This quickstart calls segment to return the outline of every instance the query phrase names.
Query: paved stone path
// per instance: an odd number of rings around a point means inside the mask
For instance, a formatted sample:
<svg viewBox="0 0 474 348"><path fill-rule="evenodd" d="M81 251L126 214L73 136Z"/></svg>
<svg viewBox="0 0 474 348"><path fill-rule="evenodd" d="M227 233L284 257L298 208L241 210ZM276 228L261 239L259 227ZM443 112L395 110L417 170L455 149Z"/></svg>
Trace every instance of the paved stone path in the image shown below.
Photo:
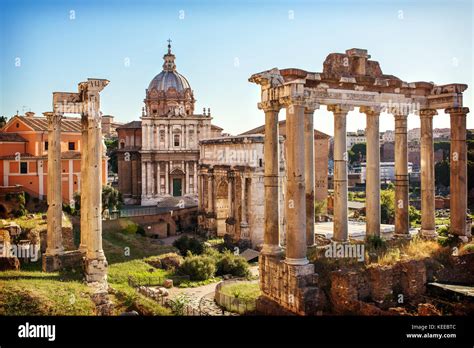
<svg viewBox="0 0 474 348"><path fill-rule="evenodd" d="M190 304L193 308L200 309L209 315L214 315L218 316L227 315L237 315L237 314L225 311L223 313L221 308L214 302L214 298L215 288L219 282L209 284L193 288L182 288L174 287L169 290L169 299L173 299L182 294L186 295L190 300ZM258 277L258 266L256 265L250 267L251 275Z"/></svg>

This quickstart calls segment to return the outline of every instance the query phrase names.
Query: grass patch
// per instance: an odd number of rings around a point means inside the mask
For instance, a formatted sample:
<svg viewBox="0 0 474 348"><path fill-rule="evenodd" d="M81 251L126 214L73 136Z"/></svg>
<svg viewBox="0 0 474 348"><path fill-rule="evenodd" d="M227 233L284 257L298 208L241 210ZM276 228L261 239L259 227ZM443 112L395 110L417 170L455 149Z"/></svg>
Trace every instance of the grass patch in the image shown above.
<svg viewBox="0 0 474 348"><path fill-rule="evenodd" d="M90 288L86 285L77 281L68 281L69 275L63 276L59 273L51 273L19 271L0 272L0 315L12 316L17 315L37 315L44 316L67 315L95 315L95 306L90 296L91 292Z"/></svg>
<svg viewBox="0 0 474 348"><path fill-rule="evenodd" d="M108 280L111 285L116 284L128 284L130 279L135 285L161 285L164 280L170 275L169 272L161 269L154 268L142 260L131 260L131 261L113 264L109 266L108 273Z"/></svg>
<svg viewBox="0 0 474 348"><path fill-rule="evenodd" d="M223 285L221 289L221 293L227 296L239 299L245 301L255 301L261 294L258 282L248 283L250 282L238 282L234 283Z"/></svg>
<svg viewBox="0 0 474 348"><path fill-rule="evenodd" d="M161 285L164 280L169 277L169 272L161 269L157 269L151 266L144 261L138 259L125 262L113 264L109 266L108 275L108 281L113 293L113 300L116 305L115 312L116 315L126 311L134 310L143 315L171 315L170 310L162 306L155 301L137 292L133 286L129 283L129 278L133 285Z"/></svg>
<svg viewBox="0 0 474 348"><path fill-rule="evenodd" d="M220 277L213 277L208 279L200 281L181 281L178 286L180 288L192 288L202 286L221 281L223 279Z"/></svg>
<svg viewBox="0 0 474 348"><path fill-rule="evenodd" d="M443 248L435 241L430 240L426 240L416 237L415 237L406 244L394 248L390 248L381 255L379 257L376 263L382 265L392 265L402 260L418 260L423 259L429 257L436 257L436 254L440 253Z"/></svg>
<svg viewBox="0 0 474 348"><path fill-rule="evenodd" d="M134 233L127 233L122 230L116 230L108 228L103 233L103 247L109 264L119 263L136 259L141 259L146 257L159 255L171 252L175 252L178 250L171 246L165 246L153 243L152 243L150 238Z"/></svg>

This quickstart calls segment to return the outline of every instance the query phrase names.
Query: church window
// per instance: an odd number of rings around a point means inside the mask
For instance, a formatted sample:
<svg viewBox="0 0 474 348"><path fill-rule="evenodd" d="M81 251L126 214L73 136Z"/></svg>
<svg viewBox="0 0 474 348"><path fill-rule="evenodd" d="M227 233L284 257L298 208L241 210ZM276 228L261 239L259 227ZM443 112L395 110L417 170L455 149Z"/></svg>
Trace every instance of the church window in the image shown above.
<svg viewBox="0 0 474 348"><path fill-rule="evenodd" d="M73 142L69 142L68 144L68 148L70 151L74 151L75 149L75 143Z"/></svg>
<svg viewBox="0 0 474 348"><path fill-rule="evenodd" d="M177 134L175 134L174 137L174 145L175 147L179 147L180 145L180 136Z"/></svg>

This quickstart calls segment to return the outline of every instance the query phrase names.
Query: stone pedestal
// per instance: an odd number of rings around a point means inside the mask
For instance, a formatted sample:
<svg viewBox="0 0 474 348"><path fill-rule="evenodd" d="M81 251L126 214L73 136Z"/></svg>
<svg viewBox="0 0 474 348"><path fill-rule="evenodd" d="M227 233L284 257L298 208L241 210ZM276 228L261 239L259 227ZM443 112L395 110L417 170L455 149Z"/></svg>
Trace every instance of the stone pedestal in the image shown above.
<svg viewBox="0 0 474 348"><path fill-rule="evenodd" d="M466 219L467 209L467 156L466 133L466 116L469 110L466 106L462 108L450 108L445 111L450 114L451 126L450 173L450 215L451 219L450 232L454 235L467 237Z"/></svg>
<svg viewBox="0 0 474 348"><path fill-rule="evenodd" d="M314 264L298 265L290 265L278 257L266 255L261 255L259 260L260 282L260 287L262 291L262 295L257 304L257 309L263 314L284 314L289 312L299 315L316 315L321 309L324 303L322 294L317 286L318 280L318 275L314 273Z"/></svg>
<svg viewBox="0 0 474 348"><path fill-rule="evenodd" d="M395 115L395 235L405 236L409 236L409 187L408 164L407 139L407 115Z"/></svg>
<svg viewBox="0 0 474 348"><path fill-rule="evenodd" d="M434 164L433 131L433 116L437 114L437 111L432 109L425 109L420 111L421 127L421 150L421 202L421 235L428 238L432 238L436 236L435 221L435 187Z"/></svg>

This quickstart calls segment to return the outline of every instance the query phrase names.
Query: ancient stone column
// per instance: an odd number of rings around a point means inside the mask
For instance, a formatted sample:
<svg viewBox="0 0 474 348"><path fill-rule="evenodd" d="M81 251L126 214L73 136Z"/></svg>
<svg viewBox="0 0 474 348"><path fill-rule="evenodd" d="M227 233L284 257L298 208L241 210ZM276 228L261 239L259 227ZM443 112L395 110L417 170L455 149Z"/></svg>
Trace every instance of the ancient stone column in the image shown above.
<svg viewBox="0 0 474 348"><path fill-rule="evenodd" d="M381 213L380 200L380 143L379 124L380 108L376 107L361 107L360 111L366 114L366 136L367 140L366 147L366 237L371 235L380 236Z"/></svg>
<svg viewBox="0 0 474 348"><path fill-rule="evenodd" d="M306 218L305 214L306 210L305 189L305 148L304 125L304 106L303 101L292 99L286 106L287 115L286 119L287 175L288 175L286 200L287 210L287 219L288 225L286 239L286 263L292 265L303 265L308 264L306 253L307 249L306 240Z"/></svg>
<svg viewBox="0 0 474 348"><path fill-rule="evenodd" d="M437 111L433 109L424 109L420 111L421 127L420 128L421 136L421 155L421 169L420 167L421 175L421 235L425 237L436 237L435 218L435 186L434 163L433 130L433 116L437 114Z"/></svg>
<svg viewBox="0 0 474 348"><path fill-rule="evenodd" d="M462 237L467 243L466 217L467 207L467 156L466 133L466 116L469 111L467 107L446 108L446 113L450 114L451 141L450 166L450 216L451 218L450 233Z"/></svg>
<svg viewBox="0 0 474 348"><path fill-rule="evenodd" d="M309 108L305 108L304 115L304 126L305 148L305 178L306 200L306 242L308 246L313 246L315 241L314 230L315 217L314 196L315 181L314 166L314 130L313 117L314 109Z"/></svg>
<svg viewBox="0 0 474 348"><path fill-rule="evenodd" d="M146 196L147 192L147 188L146 183L147 183L146 176L146 162L141 161L141 198L143 201Z"/></svg>
<svg viewBox="0 0 474 348"><path fill-rule="evenodd" d="M81 129L82 133L81 138L82 145L81 154L81 188L80 197L81 201L80 218L80 245L79 249L83 252L87 252L87 240L88 232L87 234L89 220L87 215L88 211L87 206L89 181L88 183L88 170L86 170L89 161L88 154L89 156L88 137L88 118L86 114L81 114Z"/></svg>
<svg viewBox="0 0 474 348"><path fill-rule="evenodd" d="M88 115L89 119L88 122L89 126L88 133L88 151L89 149L87 169L89 171L88 178L89 183L87 212L90 223L89 235L87 237L87 249L85 266L87 282L102 282L106 281L107 275L107 262L102 247L102 168L103 150L101 124L101 117L97 109L93 113Z"/></svg>
<svg viewBox="0 0 474 348"><path fill-rule="evenodd" d="M199 172L198 177L198 182L194 184L197 185L198 191L198 212L201 212L203 209L203 205L202 198L203 200L202 191L202 176L201 172Z"/></svg>
<svg viewBox="0 0 474 348"><path fill-rule="evenodd" d="M161 183L162 171L161 166L161 162L156 162L156 192L158 196L161 196L162 194Z"/></svg>
<svg viewBox="0 0 474 348"><path fill-rule="evenodd" d="M408 164L407 139L407 115L397 114L395 116L395 235L409 235L409 187Z"/></svg>
<svg viewBox="0 0 474 348"><path fill-rule="evenodd" d="M248 221L248 200L247 179L244 175L241 178L241 222L240 224L241 238L248 238L248 230L249 226Z"/></svg>
<svg viewBox="0 0 474 348"><path fill-rule="evenodd" d="M348 197L347 158L346 135L346 123L347 113L353 108L343 105L330 105L327 110L333 112L334 116L334 201L333 216L334 214L333 240L338 241L348 241L348 211L347 204Z"/></svg>
<svg viewBox="0 0 474 348"><path fill-rule="evenodd" d="M194 163L193 168L194 168L193 177L193 194L197 194L198 182L197 178L198 168L198 162L196 161L192 162Z"/></svg>
<svg viewBox="0 0 474 348"><path fill-rule="evenodd" d="M49 112L43 114L47 117L48 125L48 156L47 197L48 204L47 219L47 247L45 255L46 261L43 261L43 269L46 271L52 271L60 269L60 262L57 258L58 255L62 254L64 250L62 242L62 189L61 150L61 124L62 114Z"/></svg>
<svg viewBox="0 0 474 348"><path fill-rule="evenodd" d="M262 103L258 106L265 111L265 116L264 158L264 193L265 197L264 206L264 241L262 249L262 253L269 255L274 255L281 252L279 236L279 187L278 183L279 179L279 153L278 120L278 116L281 106L275 102Z"/></svg>
<svg viewBox="0 0 474 348"><path fill-rule="evenodd" d="M214 199L213 194L214 196L214 183L213 185L214 180L213 176L213 172L208 172L208 207L207 207L209 212L214 212L214 208L213 203Z"/></svg>

